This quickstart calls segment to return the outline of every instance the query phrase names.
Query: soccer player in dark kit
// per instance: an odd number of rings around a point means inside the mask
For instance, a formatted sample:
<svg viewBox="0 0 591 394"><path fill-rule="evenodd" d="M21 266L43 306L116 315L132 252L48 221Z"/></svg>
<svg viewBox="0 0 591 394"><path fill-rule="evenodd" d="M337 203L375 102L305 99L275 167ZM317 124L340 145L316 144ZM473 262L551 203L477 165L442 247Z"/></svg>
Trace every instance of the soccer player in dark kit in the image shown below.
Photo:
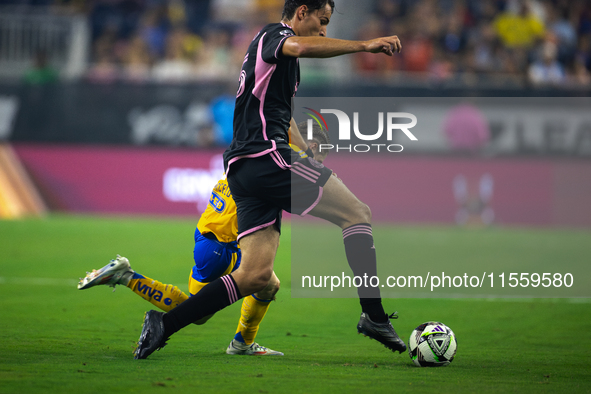
<svg viewBox="0 0 591 394"><path fill-rule="evenodd" d="M238 239L242 253L242 263L237 270L206 285L200 292L167 313L152 311L146 313L143 327L135 354L135 359L143 359L165 345L170 336L184 327L224 308L244 297L257 292L268 286L273 279L273 263L279 243L282 209L301 216L308 214L330 221L342 229L347 260L355 276L377 276L376 252L373 242L370 208L363 203L327 168L310 157L301 157L290 150L288 129L296 127L291 117L291 99L296 93L299 82L299 57L324 58L365 51L390 56L401 50L401 43L397 36L377 38L369 41L352 41L327 38L326 31L335 7L333 0L286 0L281 21L265 26L252 41L245 56L239 80L234 118L234 134L232 143L224 155L228 183L237 206L238 228ZM404 352L406 347L393 328L383 308L378 287L364 286L358 288L362 312L357 328L358 332L377 340L393 351ZM306 149L305 141L294 141L296 145ZM292 132L292 138L300 134Z"/></svg>

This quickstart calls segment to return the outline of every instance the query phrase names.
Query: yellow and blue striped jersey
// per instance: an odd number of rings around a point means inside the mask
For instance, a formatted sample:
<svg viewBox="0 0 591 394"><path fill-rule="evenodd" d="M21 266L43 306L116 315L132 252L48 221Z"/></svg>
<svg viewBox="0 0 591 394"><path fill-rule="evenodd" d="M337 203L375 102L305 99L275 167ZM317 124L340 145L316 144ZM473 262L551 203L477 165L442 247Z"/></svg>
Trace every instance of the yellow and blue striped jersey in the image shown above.
<svg viewBox="0 0 591 394"><path fill-rule="evenodd" d="M224 178L218 181L212 192L207 208L203 213L197 225L198 230L202 234L210 232L214 234L219 241L224 243L235 242L237 239L238 225L237 227L236 205L233 199L226 179Z"/></svg>

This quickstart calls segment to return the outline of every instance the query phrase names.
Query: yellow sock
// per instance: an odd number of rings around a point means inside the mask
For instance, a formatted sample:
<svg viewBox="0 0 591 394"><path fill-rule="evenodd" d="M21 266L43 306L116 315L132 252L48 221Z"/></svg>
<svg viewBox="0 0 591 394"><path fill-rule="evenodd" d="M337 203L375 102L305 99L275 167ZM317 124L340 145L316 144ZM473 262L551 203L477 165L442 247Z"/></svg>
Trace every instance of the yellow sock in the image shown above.
<svg viewBox="0 0 591 394"><path fill-rule="evenodd" d="M164 311L167 312L177 306L181 303L188 299L188 296L175 286L169 285L135 273L127 286L135 293L155 306Z"/></svg>
<svg viewBox="0 0 591 394"><path fill-rule="evenodd" d="M244 298L241 309L241 317L236 332L235 339L250 345L253 343L258 331L260 323L264 317L270 305L271 300L260 300L251 295Z"/></svg>

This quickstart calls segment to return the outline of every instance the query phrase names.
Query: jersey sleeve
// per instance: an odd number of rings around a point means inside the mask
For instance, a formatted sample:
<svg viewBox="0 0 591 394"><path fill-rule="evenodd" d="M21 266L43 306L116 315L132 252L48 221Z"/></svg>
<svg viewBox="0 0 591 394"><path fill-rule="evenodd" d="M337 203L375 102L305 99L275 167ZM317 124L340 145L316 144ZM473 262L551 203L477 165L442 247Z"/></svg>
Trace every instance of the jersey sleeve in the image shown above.
<svg viewBox="0 0 591 394"><path fill-rule="evenodd" d="M286 39L295 35L292 29L282 24L277 24L267 31L267 32L263 38L262 59L267 63L275 64L287 57L282 54L282 48Z"/></svg>

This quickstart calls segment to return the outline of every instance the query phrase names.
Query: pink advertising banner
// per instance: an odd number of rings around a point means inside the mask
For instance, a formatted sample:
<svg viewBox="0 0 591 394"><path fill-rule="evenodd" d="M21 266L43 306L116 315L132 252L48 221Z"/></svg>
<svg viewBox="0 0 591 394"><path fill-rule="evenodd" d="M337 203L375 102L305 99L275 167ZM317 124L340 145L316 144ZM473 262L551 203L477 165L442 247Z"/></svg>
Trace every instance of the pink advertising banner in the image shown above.
<svg viewBox="0 0 591 394"><path fill-rule="evenodd" d="M158 149L78 146L17 145L14 148L52 209L73 212L143 214L198 215L199 211L198 204L203 211L209 198L212 188L223 173L221 151L201 151L159 148Z"/></svg>
<svg viewBox="0 0 591 394"><path fill-rule="evenodd" d="M374 222L423 223L488 223L516 225L556 225L591 226L591 161L538 158L499 158L495 159L364 154L330 154L326 162L355 194L371 208ZM209 199L211 188L223 173L221 151L154 148L131 148L80 146L59 146L16 144L14 148L52 209L71 212L176 215L198 215L205 207Z"/></svg>

